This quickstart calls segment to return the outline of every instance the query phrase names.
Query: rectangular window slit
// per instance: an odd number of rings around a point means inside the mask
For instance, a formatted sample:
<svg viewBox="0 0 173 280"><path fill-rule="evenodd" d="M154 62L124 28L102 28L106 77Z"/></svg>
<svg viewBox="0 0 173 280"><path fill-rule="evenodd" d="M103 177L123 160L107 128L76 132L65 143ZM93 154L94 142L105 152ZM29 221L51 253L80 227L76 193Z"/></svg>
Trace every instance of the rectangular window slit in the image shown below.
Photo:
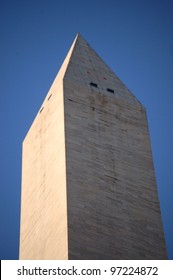
<svg viewBox="0 0 173 280"><path fill-rule="evenodd" d="M40 113L43 111L44 107L43 106L40 110Z"/></svg>
<svg viewBox="0 0 173 280"><path fill-rule="evenodd" d="M113 93L114 93L114 90L109 88L107 88L107 91Z"/></svg>
<svg viewBox="0 0 173 280"><path fill-rule="evenodd" d="M98 86L96 83L90 82L90 85L97 88Z"/></svg>
<svg viewBox="0 0 173 280"><path fill-rule="evenodd" d="M50 100L51 96L53 95L51 94L48 98L47 100Z"/></svg>

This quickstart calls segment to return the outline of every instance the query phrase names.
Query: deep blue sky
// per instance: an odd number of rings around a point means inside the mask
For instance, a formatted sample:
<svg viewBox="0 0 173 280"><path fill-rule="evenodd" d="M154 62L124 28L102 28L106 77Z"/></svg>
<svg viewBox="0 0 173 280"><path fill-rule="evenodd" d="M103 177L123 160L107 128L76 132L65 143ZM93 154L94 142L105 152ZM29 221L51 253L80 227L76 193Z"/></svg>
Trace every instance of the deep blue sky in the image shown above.
<svg viewBox="0 0 173 280"><path fill-rule="evenodd" d="M35 116L77 33L80 32L84 37L142 103L147 109L155 169L167 247L169 258L173 260L173 128L173 22L173 0L163 0L85 0L27 0L0 0L0 118L1 122L0 145L0 259L18 259L20 208L21 170L22 142Z"/></svg>

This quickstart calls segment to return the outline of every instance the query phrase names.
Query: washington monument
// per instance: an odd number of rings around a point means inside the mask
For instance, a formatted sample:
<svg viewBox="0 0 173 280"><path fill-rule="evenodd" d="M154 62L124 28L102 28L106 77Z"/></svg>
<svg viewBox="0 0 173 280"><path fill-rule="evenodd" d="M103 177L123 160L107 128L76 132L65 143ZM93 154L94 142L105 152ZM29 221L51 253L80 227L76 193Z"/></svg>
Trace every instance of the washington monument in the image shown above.
<svg viewBox="0 0 173 280"><path fill-rule="evenodd" d="M22 169L21 217L20 236L20 259L99 259L166 259L167 257L152 156L149 133L145 108L105 63L79 33L75 39L36 117L23 142Z"/></svg>

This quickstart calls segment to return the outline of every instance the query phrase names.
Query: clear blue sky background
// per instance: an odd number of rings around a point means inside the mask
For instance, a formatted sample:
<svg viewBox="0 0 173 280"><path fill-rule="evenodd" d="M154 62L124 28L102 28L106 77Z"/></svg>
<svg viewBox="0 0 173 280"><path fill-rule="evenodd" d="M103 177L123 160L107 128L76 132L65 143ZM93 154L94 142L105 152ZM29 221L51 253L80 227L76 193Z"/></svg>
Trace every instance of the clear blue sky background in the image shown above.
<svg viewBox="0 0 173 280"><path fill-rule="evenodd" d="M0 236L0 259L18 259L20 212L21 171L22 142L54 78L58 71L77 32L81 33L91 45L142 103L147 109L155 169L167 247L169 258L173 260L173 128L173 22L173 0L86 0L27 0L0 0L0 7L0 126Z"/></svg>

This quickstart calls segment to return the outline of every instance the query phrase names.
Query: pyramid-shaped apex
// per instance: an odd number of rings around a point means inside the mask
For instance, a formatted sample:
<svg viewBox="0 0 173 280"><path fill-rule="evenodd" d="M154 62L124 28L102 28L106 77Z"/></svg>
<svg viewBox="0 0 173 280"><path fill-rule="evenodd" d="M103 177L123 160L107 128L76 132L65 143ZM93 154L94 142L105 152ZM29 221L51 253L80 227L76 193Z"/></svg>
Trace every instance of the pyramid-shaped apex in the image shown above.
<svg viewBox="0 0 173 280"><path fill-rule="evenodd" d="M97 92L101 94L109 96L116 99L124 101L136 106L142 106L140 102L136 98L121 81L117 76L95 51L83 37L79 32L75 38L67 55L56 77L54 82L58 83L62 81L66 82L69 81L77 86L83 86L87 89L91 90L91 84L97 85Z"/></svg>
<svg viewBox="0 0 173 280"><path fill-rule="evenodd" d="M117 76L95 51L83 37L79 32L76 36L72 45L62 66L63 70L63 76L64 81L69 81L73 82L77 87L78 85L90 88L90 84L93 83L97 85L97 89L100 94L102 94L125 101L133 105L137 105L141 106L141 104L136 98L121 81Z"/></svg>
<svg viewBox="0 0 173 280"><path fill-rule="evenodd" d="M78 32L74 40L75 41L80 40L84 40L86 43L86 41L83 36L82 36L80 32Z"/></svg>
<svg viewBox="0 0 173 280"><path fill-rule="evenodd" d="M78 32L74 40L75 41L80 41L88 45L88 43L84 37L82 36L80 32Z"/></svg>

